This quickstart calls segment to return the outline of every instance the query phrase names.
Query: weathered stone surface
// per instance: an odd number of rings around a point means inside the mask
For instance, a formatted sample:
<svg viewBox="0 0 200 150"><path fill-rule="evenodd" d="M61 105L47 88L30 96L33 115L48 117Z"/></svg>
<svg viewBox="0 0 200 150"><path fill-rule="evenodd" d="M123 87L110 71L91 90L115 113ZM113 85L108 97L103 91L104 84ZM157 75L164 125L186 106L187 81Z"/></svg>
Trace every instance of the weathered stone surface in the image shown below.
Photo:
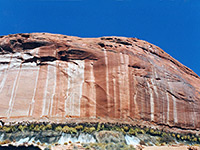
<svg viewBox="0 0 200 150"><path fill-rule="evenodd" d="M196 129L200 128L200 78L194 72L177 61L158 47L147 42L135 38L115 37L89 38L83 38L44 33L33 33L29 34L19 34L3 36L0 39L0 118L10 120L17 118L23 120L39 119L43 118L50 120L53 118L61 119L68 118L77 118L77 120L82 118L91 119L125 120L130 122L134 120L143 120L157 124L164 125L175 126L181 128Z"/></svg>

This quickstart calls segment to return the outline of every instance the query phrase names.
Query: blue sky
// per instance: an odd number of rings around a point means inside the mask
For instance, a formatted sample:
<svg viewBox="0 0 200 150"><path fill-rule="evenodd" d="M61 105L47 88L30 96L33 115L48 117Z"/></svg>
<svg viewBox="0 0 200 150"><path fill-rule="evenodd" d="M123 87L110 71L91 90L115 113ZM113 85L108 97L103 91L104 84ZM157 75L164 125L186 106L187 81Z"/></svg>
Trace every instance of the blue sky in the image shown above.
<svg viewBox="0 0 200 150"><path fill-rule="evenodd" d="M200 76L200 66L199 68L200 60L200 0L0 0L0 35L4 35L17 33L46 32L64 34L73 36L86 37L115 36L137 37L137 38L145 40L158 46L185 65L192 69Z"/></svg>

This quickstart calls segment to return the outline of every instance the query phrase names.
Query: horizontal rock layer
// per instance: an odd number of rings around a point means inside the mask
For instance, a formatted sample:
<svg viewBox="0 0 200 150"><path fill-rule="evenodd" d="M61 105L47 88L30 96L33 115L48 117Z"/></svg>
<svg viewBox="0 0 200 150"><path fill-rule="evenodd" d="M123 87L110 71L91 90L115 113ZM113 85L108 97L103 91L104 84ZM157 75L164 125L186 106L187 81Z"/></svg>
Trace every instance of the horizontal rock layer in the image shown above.
<svg viewBox="0 0 200 150"><path fill-rule="evenodd" d="M200 80L199 76L166 53L158 47L147 42L136 38L114 37L90 38L83 38L44 33L33 33L29 34L19 34L4 36L0 36L0 119L24 118L36 118L46 118L94 118L112 120L123 119L131 122L133 120L142 120L151 122L162 125L175 126L181 128L196 129L200 129Z"/></svg>

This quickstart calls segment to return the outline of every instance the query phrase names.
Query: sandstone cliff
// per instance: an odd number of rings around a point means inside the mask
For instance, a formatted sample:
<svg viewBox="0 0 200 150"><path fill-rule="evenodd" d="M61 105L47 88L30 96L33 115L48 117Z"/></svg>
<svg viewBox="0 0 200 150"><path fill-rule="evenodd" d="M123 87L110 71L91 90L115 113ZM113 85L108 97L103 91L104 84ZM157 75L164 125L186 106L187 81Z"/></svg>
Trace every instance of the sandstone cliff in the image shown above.
<svg viewBox="0 0 200 150"><path fill-rule="evenodd" d="M96 120L106 119L108 122L113 120L130 122L137 121L145 121L160 125L175 126L179 128L196 129L200 129L200 78L194 72L177 61L158 47L147 42L136 38L114 37L90 38L83 38L44 33L33 33L29 34L19 34L4 36L0 36L0 118L4 120L11 120L15 118L25 120L46 118L50 120L54 118L62 120L66 118L80 120L84 118Z"/></svg>

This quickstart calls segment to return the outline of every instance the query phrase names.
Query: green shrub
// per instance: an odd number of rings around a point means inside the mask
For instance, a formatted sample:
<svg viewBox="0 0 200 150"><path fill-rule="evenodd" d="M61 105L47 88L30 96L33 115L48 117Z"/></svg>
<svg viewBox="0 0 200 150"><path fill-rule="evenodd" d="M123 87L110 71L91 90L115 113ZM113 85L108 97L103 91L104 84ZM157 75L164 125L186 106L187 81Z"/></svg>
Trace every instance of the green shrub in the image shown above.
<svg viewBox="0 0 200 150"><path fill-rule="evenodd" d="M88 127L84 127L83 132L88 133L89 132L89 128Z"/></svg>
<svg viewBox="0 0 200 150"><path fill-rule="evenodd" d="M187 140L191 141L191 139L190 135L187 135Z"/></svg>
<svg viewBox="0 0 200 150"><path fill-rule="evenodd" d="M147 134L148 133L150 129L147 127L145 127L144 130Z"/></svg>
<svg viewBox="0 0 200 150"><path fill-rule="evenodd" d="M174 133L171 134L172 137L176 137L176 134Z"/></svg>
<svg viewBox="0 0 200 150"><path fill-rule="evenodd" d="M66 126L65 125L62 129L63 132L71 134L76 134L77 132L76 128Z"/></svg>
<svg viewBox="0 0 200 150"><path fill-rule="evenodd" d="M69 131L69 127L68 126L64 126L62 129L63 132L68 133Z"/></svg>
<svg viewBox="0 0 200 150"><path fill-rule="evenodd" d="M27 126L24 125L23 127L23 125L19 125L18 127L18 131L19 130L23 132L25 132L23 131L27 129Z"/></svg>
<svg viewBox="0 0 200 150"><path fill-rule="evenodd" d="M192 142L197 142L198 141L197 137L194 137L192 140Z"/></svg>
<svg viewBox="0 0 200 150"><path fill-rule="evenodd" d="M150 129L149 132L151 135L155 135L154 130L155 129Z"/></svg>
<svg viewBox="0 0 200 150"><path fill-rule="evenodd" d="M99 122L97 126L97 131L100 131L101 129L101 124Z"/></svg>
<svg viewBox="0 0 200 150"><path fill-rule="evenodd" d="M105 127L103 123L101 126L101 130L105 130Z"/></svg>
<svg viewBox="0 0 200 150"><path fill-rule="evenodd" d="M57 126L55 129L55 131L60 131L58 132L62 131L62 127L61 126Z"/></svg>
<svg viewBox="0 0 200 150"><path fill-rule="evenodd" d="M71 127L70 128L70 133L72 134L76 134L77 132L77 130L75 128Z"/></svg>
<svg viewBox="0 0 200 150"><path fill-rule="evenodd" d="M87 133L91 133L95 131L96 130L95 127L84 127L84 128L83 132Z"/></svg>
<svg viewBox="0 0 200 150"><path fill-rule="evenodd" d="M5 132L11 132L11 128L9 127L4 126L3 129Z"/></svg>
<svg viewBox="0 0 200 150"><path fill-rule="evenodd" d="M16 130L17 129L13 126L5 126L1 129L4 129L2 130L9 133L10 132L15 132Z"/></svg>
<svg viewBox="0 0 200 150"><path fill-rule="evenodd" d="M34 131L39 132L40 130L40 126L38 125L36 125L33 130Z"/></svg>
<svg viewBox="0 0 200 150"><path fill-rule="evenodd" d="M160 136L161 136L162 133L160 132L162 131L156 130L155 129L153 135Z"/></svg>
<svg viewBox="0 0 200 150"><path fill-rule="evenodd" d="M184 140L184 136L181 136L181 140Z"/></svg>
<svg viewBox="0 0 200 150"><path fill-rule="evenodd" d="M43 124L39 126L40 132L41 130L44 131L46 130L46 126Z"/></svg>
<svg viewBox="0 0 200 150"><path fill-rule="evenodd" d="M123 126L124 131L127 132L128 132L129 128L128 126Z"/></svg>
<svg viewBox="0 0 200 150"><path fill-rule="evenodd" d="M184 138L184 140L187 140L187 135L185 135Z"/></svg>
<svg viewBox="0 0 200 150"><path fill-rule="evenodd" d="M137 127L135 127L134 130L138 132L140 129Z"/></svg>
<svg viewBox="0 0 200 150"><path fill-rule="evenodd" d="M145 134L145 131L143 129L139 129L138 132L138 134Z"/></svg>
<svg viewBox="0 0 200 150"><path fill-rule="evenodd" d="M123 128L121 128L121 132L124 134L126 134L126 133Z"/></svg>
<svg viewBox="0 0 200 150"><path fill-rule="evenodd" d="M137 131L136 131L132 128L130 128L128 133L131 135L137 136Z"/></svg>
<svg viewBox="0 0 200 150"><path fill-rule="evenodd" d="M52 125L51 124L47 124L45 127L46 130L52 130Z"/></svg>
<svg viewBox="0 0 200 150"><path fill-rule="evenodd" d="M29 130L34 130L34 126L35 128L34 124L32 124L29 126Z"/></svg>
<svg viewBox="0 0 200 150"><path fill-rule="evenodd" d="M178 134L176 135L177 139L180 139L181 138L180 134Z"/></svg>
<svg viewBox="0 0 200 150"><path fill-rule="evenodd" d="M112 128L112 130L121 132L121 128L117 126L116 126Z"/></svg>
<svg viewBox="0 0 200 150"><path fill-rule="evenodd" d="M96 130L95 127L90 127L89 129L91 134L93 132Z"/></svg>
<svg viewBox="0 0 200 150"><path fill-rule="evenodd" d="M165 132L162 132L161 135L161 137L165 137L169 135Z"/></svg>
<svg viewBox="0 0 200 150"><path fill-rule="evenodd" d="M74 128L79 131L82 130L83 130L83 126L82 125L78 125Z"/></svg>

